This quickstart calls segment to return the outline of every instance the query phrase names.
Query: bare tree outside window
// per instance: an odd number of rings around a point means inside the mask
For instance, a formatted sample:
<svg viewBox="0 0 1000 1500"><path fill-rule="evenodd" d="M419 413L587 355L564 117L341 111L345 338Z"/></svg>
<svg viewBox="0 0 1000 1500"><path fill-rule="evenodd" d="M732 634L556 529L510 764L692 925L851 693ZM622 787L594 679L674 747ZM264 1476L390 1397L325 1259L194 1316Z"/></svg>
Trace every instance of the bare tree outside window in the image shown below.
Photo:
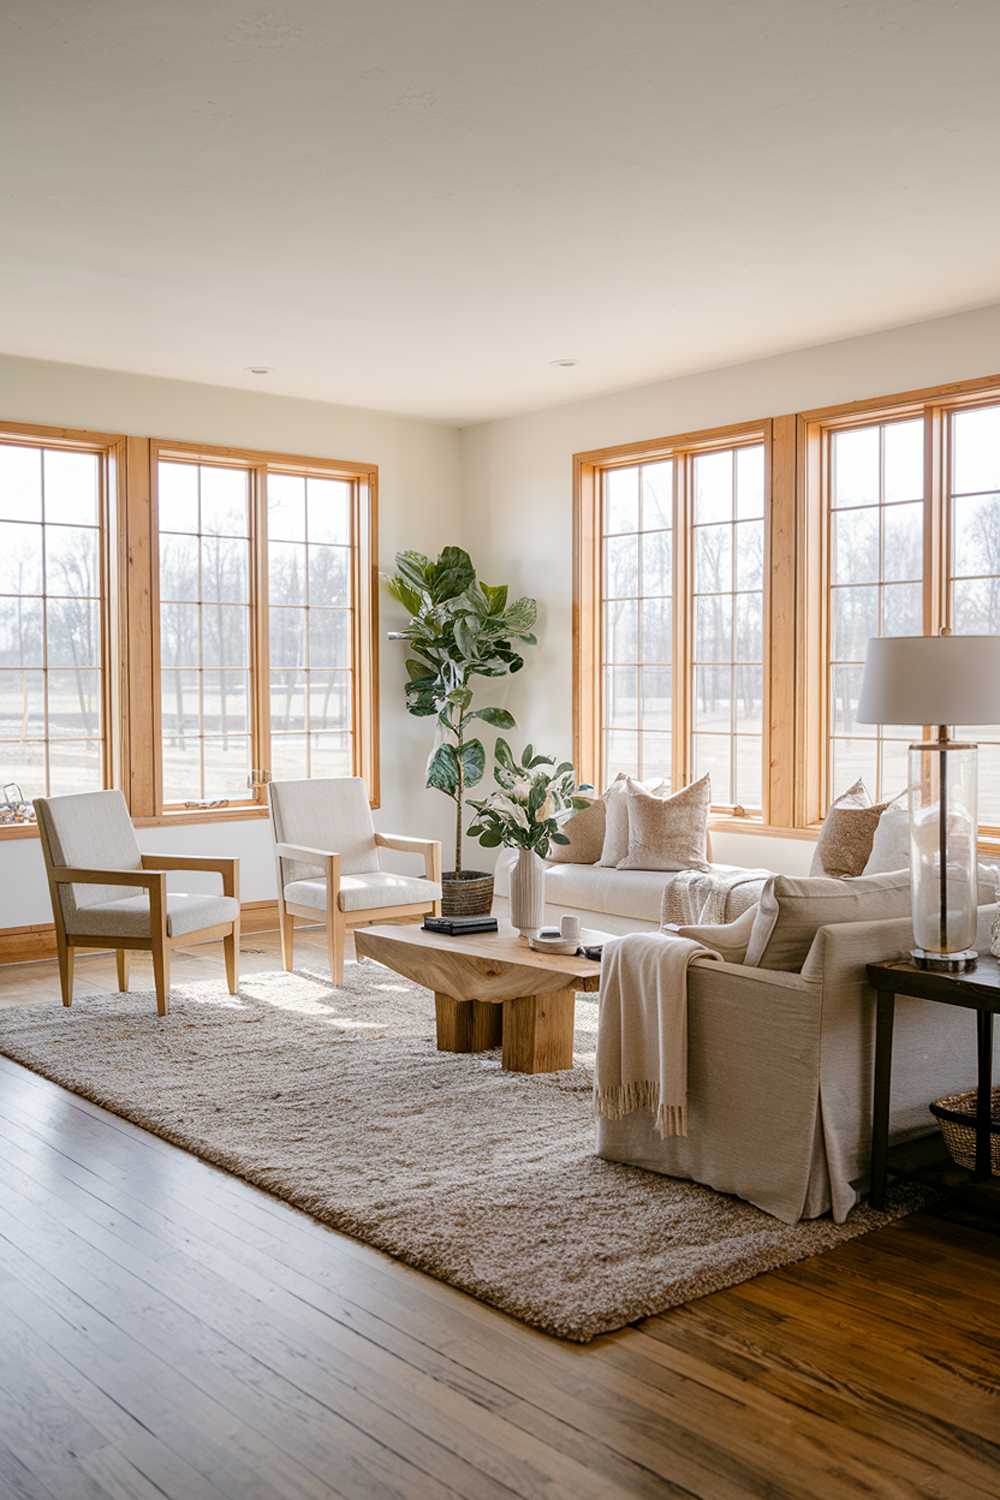
<svg viewBox="0 0 1000 1500"><path fill-rule="evenodd" d="M104 670L102 633L101 514L102 457L99 453L0 440L0 782L18 782L26 797L99 789L104 783Z"/></svg>

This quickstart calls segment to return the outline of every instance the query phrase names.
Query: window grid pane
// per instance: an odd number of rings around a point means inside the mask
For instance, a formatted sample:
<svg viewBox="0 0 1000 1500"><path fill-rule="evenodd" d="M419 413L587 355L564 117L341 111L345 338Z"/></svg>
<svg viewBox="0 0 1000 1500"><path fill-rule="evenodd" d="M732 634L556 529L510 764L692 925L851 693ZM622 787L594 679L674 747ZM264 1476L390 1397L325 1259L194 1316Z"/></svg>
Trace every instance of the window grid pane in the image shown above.
<svg viewBox="0 0 1000 1500"><path fill-rule="evenodd" d="M353 657L354 600L353 596L354 550L352 488L348 481L320 479L284 472L267 474L269 631L271 650L269 698L271 739L269 768L274 778L352 775L355 732Z"/></svg>
<svg viewBox="0 0 1000 1500"><path fill-rule="evenodd" d="M692 559L691 761L694 777L711 773L713 803L759 811L762 806L763 719L764 449L760 443L695 454L690 462L692 477L691 555Z"/></svg>
<svg viewBox="0 0 1000 1500"><path fill-rule="evenodd" d="M1000 634L1000 403L957 411L950 415L949 445L948 508L951 537L949 578L950 622L957 634ZM966 735L980 745L979 816L981 827L1000 828L1000 726L955 727L963 739Z"/></svg>
<svg viewBox="0 0 1000 1500"><path fill-rule="evenodd" d="M159 464L160 643L163 797L166 805L249 801L248 779L252 760L252 725L250 559L250 474L247 468L163 460Z"/></svg>
<svg viewBox="0 0 1000 1500"><path fill-rule="evenodd" d="M900 751L913 737L909 726L858 725L855 718L867 641L871 636L917 634L924 630L923 582L924 560L924 420L920 417L850 428L830 433L828 606L830 640L826 682L828 738L826 799L828 804L860 778L874 800L892 797L905 790L905 773L900 781Z"/></svg>
<svg viewBox="0 0 1000 1500"><path fill-rule="evenodd" d="M674 459L605 470L601 475L603 627L601 701L603 776L609 782L622 771L645 781L672 784L672 726L673 546Z"/></svg>
<svg viewBox="0 0 1000 1500"><path fill-rule="evenodd" d="M0 446L0 784L17 783L25 798L99 789L105 784L105 665L102 629L102 458L98 452L1 441Z"/></svg>

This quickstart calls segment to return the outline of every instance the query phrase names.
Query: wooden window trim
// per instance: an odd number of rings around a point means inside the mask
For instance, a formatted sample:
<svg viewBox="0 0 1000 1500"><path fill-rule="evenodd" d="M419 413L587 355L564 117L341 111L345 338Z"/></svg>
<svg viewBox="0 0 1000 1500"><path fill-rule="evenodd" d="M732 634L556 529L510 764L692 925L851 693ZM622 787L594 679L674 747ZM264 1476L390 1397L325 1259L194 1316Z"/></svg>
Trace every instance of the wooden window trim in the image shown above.
<svg viewBox="0 0 1000 1500"><path fill-rule="evenodd" d="M0 424L0 440L3 444L92 453L99 458L98 532L100 599L102 786L114 786L121 761L119 687L115 677L118 653L111 648L117 620L117 603L120 598L120 500L125 440L120 433L3 420ZM37 826L33 824L0 825L0 841L37 837Z"/></svg>
<svg viewBox="0 0 1000 1500"><path fill-rule="evenodd" d="M132 811L140 825L243 819L266 815L266 785L261 781L245 798L218 808L166 806L162 793L162 721L160 689L158 465L161 459L245 468L251 479L251 633L252 759L259 767L265 760L264 747L269 745L269 709L266 671L261 670L267 648L267 562L263 510L266 475L279 472L346 480L352 485L352 580L354 593L352 659L354 707L353 772L365 779L373 809L380 803L378 589L378 466L285 453L161 439L147 440L145 513L148 518L148 559L145 591L136 577L130 588L149 598L148 643L139 641L139 652L147 657L151 692L145 697L147 714L151 703L153 734L151 764L145 769L141 802Z"/></svg>
<svg viewBox="0 0 1000 1500"><path fill-rule="evenodd" d="M799 564L803 601L798 624L806 646L797 685L799 704L796 720L804 752L797 761L796 825L816 832L826 811L827 759L829 742L826 679L829 644L827 601L829 566L829 492L828 451L830 434L854 428L916 417L924 419L924 629L933 635L950 619L950 468L949 419L953 413L1000 403L1000 374L802 412L797 415L799 518L801 533ZM980 830L980 852L995 856L1000 846L1000 826L982 824Z"/></svg>
<svg viewBox="0 0 1000 1500"><path fill-rule="evenodd" d="M775 743L770 704L771 586L775 540L772 500L773 438L771 418L580 452L573 456L573 755L578 777L583 781L603 786L602 679L603 670L601 476L609 469L675 459L673 531L673 769L678 786L690 777L692 596L688 585L692 570L689 483L690 462L700 453L733 447L764 446L764 597L763 634L762 810L738 821L759 831L771 821L771 767L775 759ZM717 817L733 819L733 809L721 805L713 809ZM782 476L788 467L782 451ZM782 429L782 441L787 441L787 429Z"/></svg>

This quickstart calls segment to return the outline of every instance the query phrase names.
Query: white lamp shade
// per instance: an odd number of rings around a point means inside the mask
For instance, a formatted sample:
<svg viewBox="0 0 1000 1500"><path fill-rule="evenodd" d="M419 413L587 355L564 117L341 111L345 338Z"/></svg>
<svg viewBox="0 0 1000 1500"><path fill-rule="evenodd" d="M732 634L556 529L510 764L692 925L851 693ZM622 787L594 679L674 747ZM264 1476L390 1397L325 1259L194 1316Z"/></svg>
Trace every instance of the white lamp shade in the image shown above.
<svg viewBox="0 0 1000 1500"><path fill-rule="evenodd" d="M862 724L967 725L1000 723L1000 636L946 636L888 637L868 640L862 687L856 719Z"/></svg>

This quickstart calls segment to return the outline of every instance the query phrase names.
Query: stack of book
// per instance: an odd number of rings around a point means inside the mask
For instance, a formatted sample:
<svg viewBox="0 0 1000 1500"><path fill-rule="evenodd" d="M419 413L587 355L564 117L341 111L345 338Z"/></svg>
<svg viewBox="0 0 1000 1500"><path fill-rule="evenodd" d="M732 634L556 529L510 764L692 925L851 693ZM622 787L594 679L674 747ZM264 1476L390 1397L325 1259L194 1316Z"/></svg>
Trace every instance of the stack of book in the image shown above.
<svg viewBox="0 0 1000 1500"><path fill-rule="evenodd" d="M476 915L474 916L427 916L422 924L424 930L453 936L486 933L496 933L498 929L497 918L487 915Z"/></svg>

